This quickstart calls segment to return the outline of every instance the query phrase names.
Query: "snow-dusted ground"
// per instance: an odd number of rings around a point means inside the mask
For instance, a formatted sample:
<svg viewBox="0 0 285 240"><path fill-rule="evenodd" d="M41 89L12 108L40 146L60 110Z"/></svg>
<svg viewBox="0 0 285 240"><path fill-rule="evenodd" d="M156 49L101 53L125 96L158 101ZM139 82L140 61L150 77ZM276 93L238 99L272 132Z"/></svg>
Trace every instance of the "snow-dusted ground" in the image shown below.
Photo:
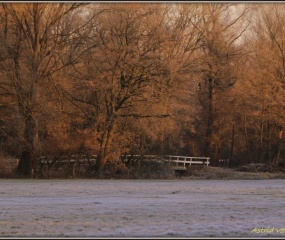
<svg viewBox="0 0 285 240"><path fill-rule="evenodd" d="M0 179L0 237L111 237L263 237L285 237L285 180L8 180ZM265 227L269 233L252 233L253 230L257 231Z"/></svg>

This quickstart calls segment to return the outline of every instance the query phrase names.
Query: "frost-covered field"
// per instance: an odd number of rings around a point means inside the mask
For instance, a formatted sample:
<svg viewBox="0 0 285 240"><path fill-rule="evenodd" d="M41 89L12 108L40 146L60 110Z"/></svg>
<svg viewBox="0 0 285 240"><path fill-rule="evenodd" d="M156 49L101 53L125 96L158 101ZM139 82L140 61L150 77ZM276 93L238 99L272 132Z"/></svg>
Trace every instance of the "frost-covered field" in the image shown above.
<svg viewBox="0 0 285 240"><path fill-rule="evenodd" d="M0 237L122 237L262 237L285 237L285 180L8 180L0 179ZM261 228L265 228L264 233L258 233Z"/></svg>

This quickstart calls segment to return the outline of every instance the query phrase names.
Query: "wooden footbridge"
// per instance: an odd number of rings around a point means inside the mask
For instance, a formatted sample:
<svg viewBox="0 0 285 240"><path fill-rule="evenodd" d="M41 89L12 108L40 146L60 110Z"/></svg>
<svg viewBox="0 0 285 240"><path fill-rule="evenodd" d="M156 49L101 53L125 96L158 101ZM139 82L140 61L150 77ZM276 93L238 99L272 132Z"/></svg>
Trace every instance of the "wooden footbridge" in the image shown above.
<svg viewBox="0 0 285 240"><path fill-rule="evenodd" d="M210 158L208 157L197 157L179 156L167 156L166 161L168 161L169 164L174 163L175 165L173 168L176 170L187 170L187 166L188 167L192 165L201 165L208 166L210 163Z"/></svg>
<svg viewBox="0 0 285 240"><path fill-rule="evenodd" d="M187 170L189 166L194 165L199 165L208 166L210 163L210 157L195 157L185 156L167 155L161 156L163 155L121 155L121 160L125 163L132 161L149 160L161 163L162 164L168 164L172 166L174 170ZM55 165L64 165L68 164L70 166L81 164L85 164L90 166L96 164L97 159L96 155L79 154L75 154L70 156L52 157L40 157L39 160L40 164L47 164L48 166Z"/></svg>
<svg viewBox="0 0 285 240"><path fill-rule="evenodd" d="M167 155L163 156L155 155L122 155L122 159L125 163L126 162L132 159L147 159L155 161L158 161L162 163L166 163L170 165L172 165L174 170L187 170L189 166L194 165L201 165L208 166L210 163L210 157L195 157L183 156Z"/></svg>

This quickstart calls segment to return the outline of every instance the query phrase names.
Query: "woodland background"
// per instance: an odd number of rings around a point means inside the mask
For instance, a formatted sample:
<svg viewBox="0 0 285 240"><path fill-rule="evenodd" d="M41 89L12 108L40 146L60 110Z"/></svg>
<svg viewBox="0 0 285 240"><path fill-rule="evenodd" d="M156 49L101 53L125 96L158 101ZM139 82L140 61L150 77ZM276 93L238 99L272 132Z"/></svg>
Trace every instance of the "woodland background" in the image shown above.
<svg viewBox="0 0 285 240"><path fill-rule="evenodd" d="M119 158L122 153L170 155L209 156L213 166L220 159L230 159L232 166L248 163L270 163L278 166L284 159L285 97L285 5L281 3L181 3L0 3L0 146L2 155L18 157L22 162L19 171L29 176L38 163L37 158L44 155L59 155L83 152L97 154L96 175L102 176L105 164Z"/></svg>

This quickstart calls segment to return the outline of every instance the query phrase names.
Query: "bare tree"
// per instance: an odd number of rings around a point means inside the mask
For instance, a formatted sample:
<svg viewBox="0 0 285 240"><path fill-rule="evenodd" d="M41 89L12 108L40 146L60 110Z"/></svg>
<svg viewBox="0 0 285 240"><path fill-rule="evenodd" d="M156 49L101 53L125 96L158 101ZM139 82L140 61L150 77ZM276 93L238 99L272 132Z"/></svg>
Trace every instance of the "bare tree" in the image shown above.
<svg viewBox="0 0 285 240"><path fill-rule="evenodd" d="M219 152L221 148L221 143L219 143L219 133L214 127L219 117L219 109L223 109L228 104L227 99L223 98L223 94L231 89L237 80L237 74L238 66L237 61L243 53L239 47L238 49L238 41L246 30L249 24L247 17L248 9L244 6L241 12L235 12L238 6L230 4L204 4L199 6L199 17L195 26L201 33L201 59L197 68L202 81L199 84L200 94L199 94L201 103L204 109L204 116L207 120L205 128L205 153L213 159L219 158Z"/></svg>
<svg viewBox="0 0 285 240"><path fill-rule="evenodd" d="M280 160L280 156L284 149L282 145L283 140L284 122L284 97L285 57L285 35L284 22L285 10L283 4L276 4L270 5L266 4L264 5L257 6L255 23L252 30L251 45L252 53L250 69L251 78L249 78L252 85L251 89L252 89L254 99L251 108L257 110L257 115L253 118L259 121L258 154L258 159L260 163L263 160L267 144L267 161L273 161L277 166ZM276 146L276 151L272 152L272 146Z"/></svg>
<svg viewBox="0 0 285 240"><path fill-rule="evenodd" d="M43 88L54 72L63 66L59 54L66 36L62 36L62 30L60 24L64 17L80 6L80 4L62 4L62 3L50 5L45 3L15 4L11 3L7 4L2 3L2 9L8 20L4 29L4 45L8 50L8 54L6 58L2 63L6 70L6 78L17 105L17 110L22 122L23 134L22 142L24 143L23 152L26 157L21 158L18 170L26 175L33 176L37 162L37 155L39 151L39 131L41 127L41 113L45 103L42 99ZM21 169L22 166L28 166L25 170Z"/></svg>
<svg viewBox="0 0 285 240"><path fill-rule="evenodd" d="M134 118L162 116L161 112L155 113L151 112L149 107L155 102L155 97L152 102L149 97L152 90L157 92L156 88L163 87L163 83L160 78L166 74L159 57L160 53L161 41L159 34L161 30L160 28L159 6L154 5L118 4L114 5L102 6L105 10L97 17L91 30L90 43L90 48L82 55L80 64L74 65L75 72L77 72L74 88L70 92L66 93L70 100L82 104L86 106L84 113L93 123L94 129L98 134L98 141L99 147L97 176L102 177L105 163L112 153L111 146L115 133L122 129L127 118ZM82 82L87 88L82 88Z"/></svg>

